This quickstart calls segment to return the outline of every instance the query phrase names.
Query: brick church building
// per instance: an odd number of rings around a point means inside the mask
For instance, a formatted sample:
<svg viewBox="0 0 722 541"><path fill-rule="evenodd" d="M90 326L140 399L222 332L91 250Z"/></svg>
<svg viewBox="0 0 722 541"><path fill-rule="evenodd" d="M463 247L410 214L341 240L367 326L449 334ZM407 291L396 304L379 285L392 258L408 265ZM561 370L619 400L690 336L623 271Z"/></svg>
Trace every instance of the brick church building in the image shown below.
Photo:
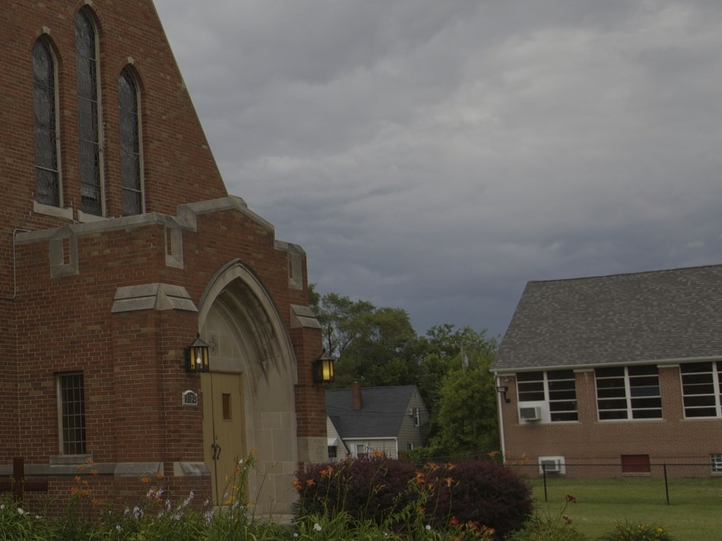
<svg viewBox="0 0 722 541"><path fill-rule="evenodd" d="M251 476L249 490L261 512L289 512L293 500L292 475L303 464L327 459L324 389L313 381L312 366L321 353L320 327L309 310L305 255L301 247L275 239L273 226L252 212L241 198L228 194L151 0L12 0L3 3L0 25L0 179L6 199L0 219L0 281L2 370L0 389L0 477L9 478L14 457L24 457L26 478L46 478L51 498L64 500L82 464L92 462L95 475L89 480L100 499L139 493L141 477L161 478L167 489L220 503L236 461L254 452L262 479ZM190 371L186 364L186 350L198 337L209 346L209 372Z"/></svg>

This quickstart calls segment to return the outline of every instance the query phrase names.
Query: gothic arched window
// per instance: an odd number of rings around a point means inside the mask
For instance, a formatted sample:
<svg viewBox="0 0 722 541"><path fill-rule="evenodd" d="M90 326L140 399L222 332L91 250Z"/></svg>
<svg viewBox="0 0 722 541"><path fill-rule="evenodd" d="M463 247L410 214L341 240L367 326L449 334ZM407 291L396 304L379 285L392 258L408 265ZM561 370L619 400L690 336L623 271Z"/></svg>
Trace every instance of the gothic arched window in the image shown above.
<svg viewBox="0 0 722 541"><path fill-rule="evenodd" d="M98 52L95 26L86 8L78 11L75 28L77 73L79 134L80 138L80 160L81 210L89 214L103 216L102 172L103 168L101 138L101 129L102 125L98 73Z"/></svg>
<svg viewBox="0 0 722 541"><path fill-rule="evenodd" d="M58 142L56 84L57 76L54 57L46 41L42 38L37 40L34 46L32 56L33 78L34 130L36 183L35 198L38 203L54 206L61 206L61 201L59 163L57 146Z"/></svg>
<svg viewBox="0 0 722 541"><path fill-rule="evenodd" d="M140 116L140 99L138 87L130 68L125 67L120 75L118 93L119 97L122 187L123 215L141 214L143 210L142 166Z"/></svg>

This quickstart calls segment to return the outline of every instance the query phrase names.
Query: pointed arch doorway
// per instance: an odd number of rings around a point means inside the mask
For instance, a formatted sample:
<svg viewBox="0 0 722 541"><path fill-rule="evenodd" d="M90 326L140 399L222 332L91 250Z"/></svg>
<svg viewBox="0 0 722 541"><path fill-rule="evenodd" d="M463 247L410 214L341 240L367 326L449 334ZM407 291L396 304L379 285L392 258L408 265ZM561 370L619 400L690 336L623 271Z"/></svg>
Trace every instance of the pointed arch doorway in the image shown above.
<svg viewBox="0 0 722 541"><path fill-rule="evenodd" d="M239 261L233 261L217 274L207 288L199 303L199 323L201 335L210 345L211 372L200 375L203 409L204 459L211 472L214 505L225 505L229 484L239 459L246 459L251 451L255 451L256 470L249 475L247 490L249 499L260 513L288 513L295 498L291 486L298 463L298 450L295 407L296 361L289 335L270 295L257 277Z"/></svg>

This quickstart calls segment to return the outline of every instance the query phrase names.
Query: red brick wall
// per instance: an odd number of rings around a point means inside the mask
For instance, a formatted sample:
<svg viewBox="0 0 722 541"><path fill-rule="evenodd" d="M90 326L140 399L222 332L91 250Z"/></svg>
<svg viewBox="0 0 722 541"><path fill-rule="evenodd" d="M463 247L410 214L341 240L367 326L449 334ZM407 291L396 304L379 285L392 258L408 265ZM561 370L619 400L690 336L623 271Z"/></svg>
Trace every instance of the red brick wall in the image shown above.
<svg viewBox="0 0 722 541"><path fill-rule="evenodd" d="M164 462L168 473L174 461L203 461L202 408L182 407L180 397L184 390L200 391L199 376L186 374L183 365L184 348L196 337L198 313L178 310L111 313L115 291L120 287L159 282L184 286L197 306L212 277L229 262L238 259L255 273L271 295L286 328L290 328L290 304L308 305L305 270L302 289L289 288L287 252L277 248L272 230L235 208L197 216L197 231L183 230L183 268L166 267L166 230L162 222L86 233L81 225L78 237L77 276L51 277L48 242L22 242L13 249L14 230L35 231L73 225L74 221L32 212L35 187L31 52L36 39L45 33L55 52L58 68L59 118L64 207L80 207L74 19L84 2L17 0L4 5L0 26L0 177L3 183L5 207L0 215L0 301L4 331L0 338L5 358L12 359L0 380L0 405L6 413L0 421L0 464L9 464L13 456L24 456L27 464L48 464L49 457L59 454L55 375L60 372L83 370L85 384L88 449L96 463L152 461ZM228 195L150 0L95 0L92 5L100 40L100 70L104 132L104 167L106 215L111 218L122 214L117 90L118 76L131 57L141 90L143 145L146 211L175 216L179 205L223 197ZM325 436L324 390L311 383L311 362L321 351L320 331L313 329L295 329L290 333L298 362L298 436ZM209 479L180 478L167 481L207 492ZM128 482L101 478L108 490Z"/></svg>
<svg viewBox="0 0 722 541"><path fill-rule="evenodd" d="M679 370L677 366L659 367L660 387L663 419L653 420L597 421L595 384L593 371L577 372L575 377L579 419L577 423L519 423L515 378L511 375L503 384L509 386L508 395L512 402L503 406L505 449L509 460L519 463L530 459L536 463L538 456L564 456L568 463L619 462L621 455L649 455L652 463L709 463L709 454L722 452L722 442L719 437L719 432L722 427L722 419L684 419Z"/></svg>

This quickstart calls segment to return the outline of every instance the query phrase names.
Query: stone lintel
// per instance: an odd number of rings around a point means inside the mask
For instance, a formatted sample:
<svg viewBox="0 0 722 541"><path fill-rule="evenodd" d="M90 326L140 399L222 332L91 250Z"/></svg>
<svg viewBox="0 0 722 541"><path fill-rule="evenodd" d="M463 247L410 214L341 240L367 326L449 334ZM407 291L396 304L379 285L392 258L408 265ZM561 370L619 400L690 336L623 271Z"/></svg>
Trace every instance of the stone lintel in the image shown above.
<svg viewBox="0 0 722 541"><path fill-rule="evenodd" d="M146 310L173 310L198 311L186 289L182 286L160 283L152 283L133 286L119 287L116 292L111 313L117 313Z"/></svg>

